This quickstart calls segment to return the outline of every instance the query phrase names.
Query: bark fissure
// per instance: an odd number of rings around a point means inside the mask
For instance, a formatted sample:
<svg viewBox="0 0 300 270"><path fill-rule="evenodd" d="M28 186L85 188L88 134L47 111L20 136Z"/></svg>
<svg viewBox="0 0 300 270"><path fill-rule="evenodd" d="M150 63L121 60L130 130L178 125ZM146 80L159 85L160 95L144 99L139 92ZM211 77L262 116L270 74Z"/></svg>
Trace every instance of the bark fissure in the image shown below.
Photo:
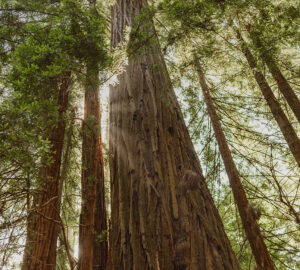
<svg viewBox="0 0 300 270"><path fill-rule="evenodd" d="M139 21L139 31L150 33L152 37L147 43L141 53L129 58L124 71L118 76L119 84L110 87L110 158L111 180L112 222L111 233L112 259L114 270L120 270L159 269L163 270L182 269L199 269L199 265L204 269L240 269L224 230L222 222L205 183L200 164L189 136L162 56L154 28L150 19ZM140 0L131 1L127 0L117 0L112 11L112 42L115 47L123 40L123 31L127 25L132 26L134 19L146 5L146 1ZM197 183L190 186L184 175L189 170L197 175ZM181 182L188 187L184 194L180 190ZM201 219L199 213L204 216ZM199 208L198 212L195 207Z"/></svg>

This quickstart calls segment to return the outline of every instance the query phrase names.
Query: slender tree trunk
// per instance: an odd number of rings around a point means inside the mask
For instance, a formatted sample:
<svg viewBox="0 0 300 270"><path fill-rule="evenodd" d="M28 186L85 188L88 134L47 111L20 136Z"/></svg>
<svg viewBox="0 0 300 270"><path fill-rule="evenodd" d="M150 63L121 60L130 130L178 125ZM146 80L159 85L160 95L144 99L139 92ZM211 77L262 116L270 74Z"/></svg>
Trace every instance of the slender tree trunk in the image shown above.
<svg viewBox="0 0 300 270"><path fill-rule="evenodd" d="M66 142L66 147L62 164L61 175L61 189L64 196L62 197L61 216L62 216L61 221L62 222L59 237L61 247L60 248L60 253L57 254L57 268L60 270L72 269L71 270L75 269L76 262L74 258L74 249L75 241L74 234L75 228L68 226L68 222L74 215L73 211L74 209L74 198L71 194L75 193L74 183L68 178L68 173L71 165L73 152L74 148L73 141L74 132L76 115L76 109L74 108L70 116L71 118L70 124L68 130Z"/></svg>
<svg viewBox="0 0 300 270"><path fill-rule="evenodd" d="M82 205L80 218L79 241L79 258L78 269L83 270L88 270L95 269L105 269L107 256L107 243L105 237L101 238L101 234L107 230L106 225L106 215L104 197L104 180L103 167L102 146L100 130L100 112L99 89L99 72L97 61L91 60L87 65L87 74L85 94L83 131L82 154ZM97 259L95 256L99 256Z"/></svg>
<svg viewBox="0 0 300 270"><path fill-rule="evenodd" d="M245 56L252 71L254 75L256 81L275 119L289 147L299 167L300 167L300 141L295 131L281 107L279 103L273 93L271 88L265 78L263 74L258 69L256 61L254 57L245 43L239 31L237 31L237 36L241 43L241 47L242 51Z"/></svg>
<svg viewBox="0 0 300 270"><path fill-rule="evenodd" d="M247 27L248 32L252 40L259 51L262 59L266 64L273 77L277 84L280 91L283 95L287 101L289 105L296 117L299 123L300 123L300 101L296 94L290 85L287 80L281 72L273 58L268 51L263 45L259 37L253 34L253 33L249 27Z"/></svg>
<svg viewBox="0 0 300 270"><path fill-rule="evenodd" d="M110 88L110 152L112 219L111 238L112 261L114 270L136 270L159 269L163 270L184 269L240 269L224 230L222 222L202 175L200 164L187 131L160 49L151 19L145 17L134 25L133 19L147 3L143 0L117 0L113 8L112 21L112 42L115 47L123 38L123 31L127 25L133 25L133 37L141 34L148 35L142 43L145 47L141 48L141 53L130 57L123 73L118 76L119 84Z"/></svg>
<svg viewBox="0 0 300 270"><path fill-rule="evenodd" d="M57 231L59 225L60 227L59 212L60 201L59 188L59 177L63 144L66 123L64 118L64 114L67 110L68 104L69 89L71 82L71 75L69 71L61 80L57 104L58 104L59 112L57 127L53 128L49 139L52 146L51 151L52 164L44 168L41 173L42 185L40 190L38 190L34 196L28 219L27 235L23 261L22 270L31 270L35 269L44 270L50 270L55 269L56 261Z"/></svg>
<svg viewBox="0 0 300 270"><path fill-rule="evenodd" d="M108 254L108 246L107 231L108 229L107 224L107 220L105 200L104 174L103 154L102 149L102 139L100 133L99 144L99 149L98 156L99 154L98 163L99 168L97 178L98 179L96 187L96 203L95 210L94 245L93 270L105 270L107 266Z"/></svg>
<svg viewBox="0 0 300 270"><path fill-rule="evenodd" d="M64 156L62 164L61 174L59 186L59 198L61 202L61 200L63 193L63 185L64 185L67 174L68 168L69 168L70 158L72 143L75 115L75 111L73 109L72 113L71 117L72 117L66 136L66 144Z"/></svg>
<svg viewBox="0 0 300 270"><path fill-rule="evenodd" d="M263 237L260 231L259 226L255 218L255 214L251 205L248 201L244 188L240 179L239 173L236 167L220 123L219 118L215 109L214 102L210 94L210 90L207 84L198 59L195 57L195 64L207 108L213 127L215 135L230 183L233 193L244 228L254 256L259 269L273 270L275 268L263 239Z"/></svg>
<svg viewBox="0 0 300 270"><path fill-rule="evenodd" d="M67 172L69 167L71 150L72 146L73 131L75 118L75 111L72 112L72 117L69 128L68 129L66 137L66 144L64 156L61 167L61 174L59 186L59 200L61 203L63 192L63 187L66 180ZM68 238L67 237L62 219L59 219L62 223L59 229L60 229L61 235L59 239L60 239L60 252L57 252L57 264L61 263L60 264L61 269L68 269L67 265L69 264L71 270L75 269L74 268L74 260L70 250ZM64 199L60 208L64 208L65 199ZM59 234L59 230L57 230L56 234Z"/></svg>

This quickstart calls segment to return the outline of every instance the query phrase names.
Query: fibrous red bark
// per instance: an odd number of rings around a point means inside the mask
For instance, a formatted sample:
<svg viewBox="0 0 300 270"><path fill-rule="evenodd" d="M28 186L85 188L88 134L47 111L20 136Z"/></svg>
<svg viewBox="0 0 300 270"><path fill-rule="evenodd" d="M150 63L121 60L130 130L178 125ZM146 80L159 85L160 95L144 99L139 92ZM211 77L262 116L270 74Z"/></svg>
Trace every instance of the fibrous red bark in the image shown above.
<svg viewBox="0 0 300 270"><path fill-rule="evenodd" d="M104 174L103 167L102 144L100 129L101 125L99 90L99 74L97 61L90 61L87 66L87 73L85 93L83 131L82 154L82 202L80 219L79 240L79 256L78 269L84 270L99 269L105 269L107 260L106 221L105 196L104 191Z"/></svg>
<svg viewBox="0 0 300 270"><path fill-rule="evenodd" d="M113 8L112 21L112 42L115 47L123 38L123 33L126 26L132 26L137 35L146 34L147 38L140 43L146 46L140 49L139 53L129 57L125 70L118 76L119 82L110 88L110 152L112 221L111 232L111 247L113 268L117 270L126 269L161 269L165 270L180 269L212 269L240 269L224 230L220 217L204 180L199 161L192 144L163 59L152 22L148 17L135 21L136 17L146 5L146 0L117 0Z"/></svg>
<svg viewBox="0 0 300 270"><path fill-rule="evenodd" d="M29 214L27 224L27 235L23 261L22 270L33 270L37 269L42 270L50 270L55 269L56 263L56 250L58 234L60 223L59 213L60 211L60 200L61 198L59 188L61 159L62 153L66 121L65 123L64 115L67 110L68 104L69 89L71 82L71 73L67 72L60 80L59 94L57 98L58 114L57 124L52 130L50 134L49 139L51 146L51 157L53 162L41 170L41 187L35 193L32 204L31 211Z"/></svg>

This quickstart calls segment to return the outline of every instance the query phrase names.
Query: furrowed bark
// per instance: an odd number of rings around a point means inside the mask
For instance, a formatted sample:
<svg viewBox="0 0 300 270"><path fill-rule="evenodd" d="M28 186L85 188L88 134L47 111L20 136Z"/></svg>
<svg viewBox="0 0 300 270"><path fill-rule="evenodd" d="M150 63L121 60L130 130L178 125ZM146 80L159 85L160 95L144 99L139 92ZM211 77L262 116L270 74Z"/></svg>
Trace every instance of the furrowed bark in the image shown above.
<svg viewBox="0 0 300 270"><path fill-rule="evenodd" d="M269 70L277 84L280 91L283 95L287 101L291 109L295 115L299 123L300 123L300 101L296 94L285 77L282 73L280 69L278 67L272 56L268 51L263 45L259 37L255 36L248 26L247 28L248 32L257 49L259 50L261 58L267 66Z"/></svg>
<svg viewBox="0 0 300 270"><path fill-rule="evenodd" d="M229 147L216 111L213 99L210 93L210 89L206 82L205 76L202 71L199 61L196 57L195 60L195 65L198 75L204 98L214 131L214 132L225 167L230 183L242 222L244 228L254 256L256 261L256 264L259 269L271 270L275 269L262 235L258 224L255 218L255 214L251 205L248 201L244 188L241 181L240 176L233 159Z"/></svg>
<svg viewBox="0 0 300 270"><path fill-rule="evenodd" d="M110 87L110 155L112 212L111 217L111 246L113 269L118 270L159 269L163 270L182 269L218 269L240 269L224 230L222 222L205 183L199 161L186 128L160 49L151 19L144 18L134 23L136 17L146 5L146 0L117 0L112 10L112 42L115 47L123 38L123 32L126 26L133 26L134 33L150 35L142 42L144 46L139 53L129 57L125 70L118 76L119 84Z"/></svg>
<svg viewBox="0 0 300 270"><path fill-rule="evenodd" d="M50 270L55 269L56 262L57 230L60 225L59 212L60 203L59 184L60 176L59 178L65 129L66 121L65 123L64 115L67 110L68 104L69 89L71 82L71 74L69 71L61 80L57 102L59 111L58 122L56 127L51 132L49 139L52 146L51 149L51 158L53 159L53 163L42 170L41 175L42 182L40 190L38 190L34 196L31 208L32 209L28 216L27 235L23 261L22 270L32 270L36 269L43 270Z"/></svg>
<svg viewBox="0 0 300 270"><path fill-rule="evenodd" d="M289 147L291 152L293 155L299 167L300 167L300 141L293 127L292 126L273 93L271 88L265 78L263 74L258 69L256 61L254 57L245 43L239 31L237 31L237 37L241 42L241 49L246 58L251 69L254 75L256 81L275 119Z"/></svg>
<svg viewBox="0 0 300 270"><path fill-rule="evenodd" d="M99 70L97 61L90 61L87 65L87 74L85 94L83 130L82 155L82 205L80 218L79 239L79 256L78 269L82 270L101 269L106 269L107 245L105 237L101 239L101 234L107 230L106 225L106 215L104 197L104 180L103 167L102 146L100 128L101 125L99 91Z"/></svg>

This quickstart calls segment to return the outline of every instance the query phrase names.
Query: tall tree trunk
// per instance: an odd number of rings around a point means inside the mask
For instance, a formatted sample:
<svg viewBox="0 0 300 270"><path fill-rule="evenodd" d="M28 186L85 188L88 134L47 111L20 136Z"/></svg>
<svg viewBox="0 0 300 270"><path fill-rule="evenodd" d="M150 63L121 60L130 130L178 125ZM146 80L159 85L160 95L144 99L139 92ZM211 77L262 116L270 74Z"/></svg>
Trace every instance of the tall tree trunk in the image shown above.
<svg viewBox="0 0 300 270"><path fill-rule="evenodd" d="M99 144L100 142L99 151L99 155L98 164L99 168L97 178L98 180L96 186L96 197L95 216L94 239L94 249L93 266L93 270L105 270L107 266L108 254L108 246L107 231L108 229L107 224L107 220L105 200L104 172L103 156L102 147L102 138L100 133Z"/></svg>
<svg viewBox="0 0 300 270"><path fill-rule="evenodd" d="M79 241L79 258L78 269L83 270L91 270L96 262L94 269L105 269L107 256L107 243L104 236L101 240L101 234L107 230L106 225L106 212L105 208L103 163L102 150L102 146L100 128L101 123L100 118L99 83L99 71L97 61L90 60L87 65L87 73L85 93L82 152L82 205L80 218ZM94 257L99 255L99 258Z"/></svg>
<svg viewBox="0 0 300 270"><path fill-rule="evenodd" d="M231 186L236 204L249 242L258 267L260 269L272 270L275 269L272 261L264 241L255 217L255 214L251 205L248 201L244 188L240 179L239 173L236 167L220 123L219 118L215 109L214 102L210 94L210 90L207 84L198 59L195 57L195 64L207 108L211 121L219 148Z"/></svg>
<svg viewBox="0 0 300 270"><path fill-rule="evenodd" d="M241 49L246 58L251 69L254 75L256 81L275 119L289 147L299 167L300 167L300 141L293 127L292 126L273 93L271 88L265 78L263 74L259 70L255 59L243 39L239 31L237 31L237 37L241 42Z"/></svg>
<svg viewBox="0 0 300 270"><path fill-rule="evenodd" d="M277 84L280 91L283 95L287 101L289 105L296 117L299 123L300 123L300 101L296 94L278 67L275 61L266 48L265 48L260 39L256 34L255 36L252 30L251 32L251 27L246 27L251 38L255 45L259 51L262 59L266 64L273 77Z"/></svg>
<svg viewBox="0 0 300 270"><path fill-rule="evenodd" d="M117 0L112 12L112 42L115 47L123 38L123 32L126 26L133 26L132 36L148 35L140 44L144 45L140 53L130 57L123 73L118 76L119 84L110 88L110 150L112 221L111 235L112 259L114 270L136 270L159 269L163 270L182 269L218 269L240 269L224 230L222 222L205 182L198 158L192 144L163 59L152 22L147 16L134 24L133 20L146 4L145 0Z"/></svg>
<svg viewBox="0 0 300 270"><path fill-rule="evenodd" d="M55 269L56 261L57 231L60 224L59 215L60 197L59 190L60 170L64 136L66 123L64 117L65 112L67 111L68 103L69 89L71 82L71 75L69 71L61 80L57 104L59 109L59 113L57 126L52 131L49 140L52 146L51 149L51 156L53 163L43 169L41 173L42 185L40 189L34 194L32 206L28 218L27 235L23 261L22 270L31 270L35 269L44 270L50 270Z"/></svg>
<svg viewBox="0 0 300 270"><path fill-rule="evenodd" d="M73 110L72 113L71 117L72 117L66 136L66 144L64 156L61 167L61 173L59 187L59 200L61 203L61 199L63 195L63 187L66 180L67 172L69 168L70 161L70 157L72 145L73 131L74 127L75 115L75 110ZM57 264L59 265L60 263L60 268L63 269L68 269L67 265L69 264L71 270L73 270L75 262L72 255L70 251L69 242L65 232L64 225L62 219L60 220L62 223L60 233L61 231L60 244L60 252L57 252ZM65 199L64 199L60 208L64 209ZM58 233L59 235L59 233L58 229L56 233Z"/></svg>

